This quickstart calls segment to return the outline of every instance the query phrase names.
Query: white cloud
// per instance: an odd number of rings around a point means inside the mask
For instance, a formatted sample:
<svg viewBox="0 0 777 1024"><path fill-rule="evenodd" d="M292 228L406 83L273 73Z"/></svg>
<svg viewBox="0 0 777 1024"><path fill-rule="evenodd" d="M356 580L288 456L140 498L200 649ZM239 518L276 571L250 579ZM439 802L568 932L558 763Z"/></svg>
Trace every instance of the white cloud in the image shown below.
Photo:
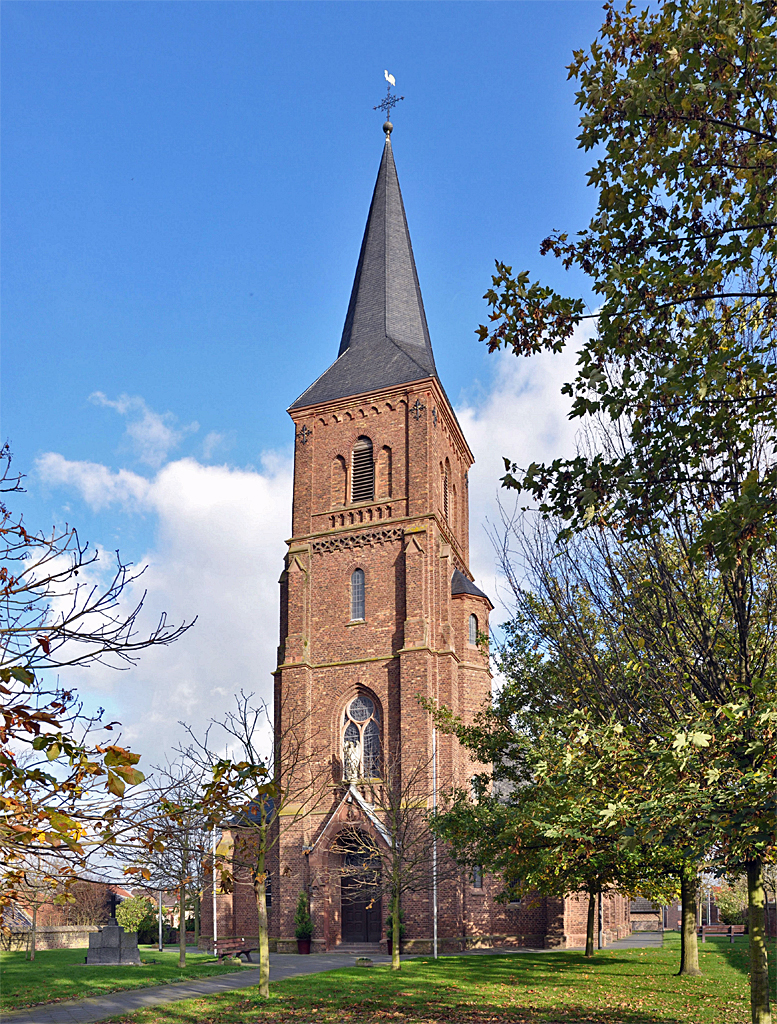
<svg viewBox="0 0 777 1024"><path fill-rule="evenodd" d="M129 419L125 432L138 459L142 462L154 468L159 468L167 458L179 445L187 433L196 432L200 426L195 422L180 428L175 427L176 418L171 412L157 413L149 408L142 397L122 395L116 400L109 399L104 393L98 391L90 395L90 400L95 404L113 409L122 416Z"/></svg>
<svg viewBox="0 0 777 1024"><path fill-rule="evenodd" d="M97 513L116 507L156 517L156 540L139 564L148 563L147 571L126 596L127 609L148 590L143 619L149 627L164 609L173 623L198 618L191 630L173 646L146 652L137 668L125 674L97 667L79 672L74 681L82 693L106 705L124 724L124 739L143 755L145 764L159 762L182 737L177 721L185 720L201 731L212 716L219 716L233 705L233 694L242 688L270 699L278 638L278 584L291 518L292 460L284 454L266 453L258 470L205 465L189 457L163 464L151 478L126 470L114 471L98 463L69 461L60 454L50 452L38 459L38 472L45 483L74 491ZM573 378L577 345L556 356L545 354L526 360L499 354L492 388L459 404L457 414L477 461L469 474L471 566L478 582L498 604L500 593L495 555L484 525L500 523L498 501L512 502L515 498L500 489L504 455L523 466L574 452L576 424L568 420L568 400L559 395L562 383ZM139 415L138 423L156 424L146 438L156 437L155 460L177 443L170 420L150 412L142 400L123 397L113 402L101 395L94 399L124 415ZM492 623L504 621L507 608L497 606ZM223 439L210 434L213 450Z"/></svg>
<svg viewBox="0 0 777 1024"><path fill-rule="evenodd" d="M157 518L156 544L139 562L149 568L123 598L127 610L148 591L142 621L149 629L164 609L172 622L198 620L174 646L146 651L137 667L127 674L97 666L75 673L74 681L81 693L109 706L124 725L123 738L150 763L161 760L182 734L177 721L185 720L202 732L209 719L233 706L232 694L242 688L270 699L278 636L278 585L291 516L291 460L277 454L264 460L260 470L205 466L189 458L168 463L150 480L125 471L115 472L97 464L69 461L53 452L39 459L37 470L46 483L73 488L95 511L122 504L135 495Z"/></svg>
<svg viewBox="0 0 777 1024"><path fill-rule="evenodd" d="M66 460L62 455L53 452L44 454L37 461L36 468L42 479L50 485L71 487L78 491L89 506L95 511L101 511L112 505L120 505L127 507L144 505L148 502L151 485L146 478L126 470L114 472L104 465L85 461L75 462Z"/></svg>
<svg viewBox="0 0 777 1024"><path fill-rule="evenodd" d="M544 353L524 359L505 352L496 355L497 365L491 389L473 399L467 399L455 410L476 460L469 477L470 515L470 566L480 586L488 593L496 607L492 617L493 625L503 621L509 612L509 597L500 578L494 548L488 534L490 527L498 532L501 526L500 501L507 510L515 507L516 493L502 488L499 482L504 473L504 456L524 469L532 462L542 462L574 454L579 421L569 421L570 400L560 393L562 384L573 379L579 343L572 342L561 354ZM525 504L525 496L518 497Z"/></svg>
<svg viewBox="0 0 777 1024"><path fill-rule="evenodd" d="M204 438L202 444L203 457L208 461L212 460L215 454L219 451L227 450L230 446L230 439L227 434L215 431L211 431Z"/></svg>

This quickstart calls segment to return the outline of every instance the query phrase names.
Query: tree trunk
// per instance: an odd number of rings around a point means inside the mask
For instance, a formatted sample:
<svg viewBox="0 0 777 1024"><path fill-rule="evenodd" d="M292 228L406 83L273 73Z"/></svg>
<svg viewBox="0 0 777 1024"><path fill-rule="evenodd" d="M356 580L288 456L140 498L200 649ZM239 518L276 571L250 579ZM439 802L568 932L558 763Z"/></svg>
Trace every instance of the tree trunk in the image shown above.
<svg viewBox="0 0 777 1024"><path fill-rule="evenodd" d="M400 970L400 950L401 932L400 909L400 897L399 890L395 888L392 898L391 912L392 918L392 970Z"/></svg>
<svg viewBox="0 0 777 1024"><path fill-rule="evenodd" d="M766 898L763 875L763 861L748 861L747 868L748 896L748 917L751 1001L752 1024L771 1024L770 1000L766 936L765 931L765 910Z"/></svg>
<svg viewBox="0 0 777 1024"><path fill-rule="evenodd" d="M194 942L195 946L199 947L200 928L201 900L199 893L194 896Z"/></svg>
<svg viewBox="0 0 777 1024"><path fill-rule="evenodd" d="M257 908L259 947L259 964L260 968L259 985L259 993L264 998L269 998L269 946L268 921L266 899L266 885L267 873L265 867L265 837L262 835L258 852L257 867L254 876L254 888Z"/></svg>
<svg viewBox="0 0 777 1024"><path fill-rule="evenodd" d="M681 896L682 910L681 933L681 962L678 974L696 976L700 975L698 950L696 914L696 898L698 886L697 864L691 860L683 861L681 869Z"/></svg>
<svg viewBox="0 0 777 1024"><path fill-rule="evenodd" d="M185 910L185 895L186 891L184 882L182 880L179 891L179 967L185 967L186 961L186 933Z"/></svg>
<svg viewBox="0 0 777 1024"><path fill-rule="evenodd" d="M594 941L595 933L597 898L597 894L593 889L589 893L586 934L585 957L593 957L594 953L595 945Z"/></svg>
<svg viewBox="0 0 777 1024"><path fill-rule="evenodd" d="M30 952L29 959L34 962L36 951L37 923L37 905L34 903L32 911L32 922L30 938Z"/></svg>

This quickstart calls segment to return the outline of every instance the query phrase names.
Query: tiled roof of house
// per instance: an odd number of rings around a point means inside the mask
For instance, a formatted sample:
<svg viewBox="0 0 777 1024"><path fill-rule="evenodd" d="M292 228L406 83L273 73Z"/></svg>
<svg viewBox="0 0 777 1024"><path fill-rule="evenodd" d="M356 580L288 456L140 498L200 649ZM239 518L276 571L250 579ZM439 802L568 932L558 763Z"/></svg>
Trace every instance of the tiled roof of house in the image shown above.
<svg viewBox="0 0 777 1024"><path fill-rule="evenodd" d="M632 913L657 913L660 909L659 905L648 899L641 897L636 897L630 901L630 909Z"/></svg>

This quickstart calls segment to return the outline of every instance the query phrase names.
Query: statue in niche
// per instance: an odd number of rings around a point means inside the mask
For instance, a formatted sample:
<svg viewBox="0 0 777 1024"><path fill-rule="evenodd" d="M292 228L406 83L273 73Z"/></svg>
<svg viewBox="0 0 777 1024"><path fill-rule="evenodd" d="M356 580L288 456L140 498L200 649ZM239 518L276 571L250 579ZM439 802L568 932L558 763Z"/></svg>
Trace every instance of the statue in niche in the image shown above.
<svg viewBox="0 0 777 1024"><path fill-rule="evenodd" d="M360 774L360 754L359 745L356 741L346 738L343 745L343 760L344 778L349 781L354 781L358 779Z"/></svg>

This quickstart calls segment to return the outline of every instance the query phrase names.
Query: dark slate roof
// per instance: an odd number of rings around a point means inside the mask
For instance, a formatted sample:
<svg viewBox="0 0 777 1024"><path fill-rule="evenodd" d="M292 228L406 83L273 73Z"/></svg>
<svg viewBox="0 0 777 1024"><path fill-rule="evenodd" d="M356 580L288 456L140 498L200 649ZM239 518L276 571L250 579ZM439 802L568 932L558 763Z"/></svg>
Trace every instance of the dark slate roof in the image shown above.
<svg viewBox="0 0 777 1024"><path fill-rule="evenodd" d="M468 594L486 599L491 603L487 595L483 592L458 569L454 569L451 580L451 595L464 594Z"/></svg>
<svg viewBox="0 0 777 1024"><path fill-rule="evenodd" d="M630 901L630 909L631 913L655 913L660 911L660 906L652 901L643 897L636 897Z"/></svg>
<svg viewBox="0 0 777 1024"><path fill-rule="evenodd" d="M258 824L261 825L263 808L267 823L272 819L274 811L274 800L270 797L261 797L252 799L245 808L229 820L227 827L245 827Z"/></svg>
<svg viewBox="0 0 777 1024"><path fill-rule="evenodd" d="M360 253L337 360L291 405L294 409L410 382L437 375L405 213L390 141L387 135Z"/></svg>

